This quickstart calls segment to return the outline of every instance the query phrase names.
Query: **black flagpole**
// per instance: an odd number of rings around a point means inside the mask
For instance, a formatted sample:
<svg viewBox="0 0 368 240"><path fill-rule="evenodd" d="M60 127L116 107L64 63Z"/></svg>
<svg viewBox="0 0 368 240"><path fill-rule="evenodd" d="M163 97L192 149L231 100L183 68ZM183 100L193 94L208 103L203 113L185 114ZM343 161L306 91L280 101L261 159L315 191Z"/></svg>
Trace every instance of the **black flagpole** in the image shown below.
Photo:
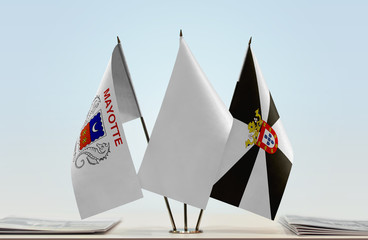
<svg viewBox="0 0 368 240"><path fill-rule="evenodd" d="M171 210L168 200L166 196L164 196L165 203L169 214L171 223L172 225L173 231L177 231L175 223ZM147 142L148 143L150 139L149 136L145 122L140 110L140 108L139 111L139 112L141 116L140 118L144 131ZM120 46L120 52L122 56L123 60L124 63L124 56L122 50L121 45L118 46ZM134 95L136 98L135 93L130 79L130 75L128 78L131 86L133 90L134 94ZM120 43L121 43L119 38L117 35L117 40L119 45ZM137 98L136 100L137 104L138 104ZM137 107L139 108L139 106Z"/></svg>
<svg viewBox="0 0 368 240"><path fill-rule="evenodd" d="M184 231L187 232L188 231L187 216L187 204L184 203Z"/></svg>
<svg viewBox="0 0 368 240"><path fill-rule="evenodd" d="M203 209L201 209L198 217L197 223L195 229L195 231L199 231L199 228L202 216L203 212Z"/></svg>

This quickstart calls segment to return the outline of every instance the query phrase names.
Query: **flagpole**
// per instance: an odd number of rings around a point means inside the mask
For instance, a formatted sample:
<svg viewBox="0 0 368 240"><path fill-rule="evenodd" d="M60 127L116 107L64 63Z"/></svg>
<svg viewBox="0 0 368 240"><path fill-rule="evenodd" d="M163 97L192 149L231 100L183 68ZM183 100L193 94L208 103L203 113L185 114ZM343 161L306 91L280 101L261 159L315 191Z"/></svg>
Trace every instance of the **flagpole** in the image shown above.
<svg viewBox="0 0 368 240"><path fill-rule="evenodd" d="M184 203L184 232L187 232L188 231L187 222L187 204ZM195 229L194 233L195 232L198 232L196 233L203 232L199 230L199 228L202 216L204 210L202 209L201 208L198 218L197 223ZM181 39L183 36L182 29L180 29L180 32L179 35Z"/></svg>
<svg viewBox="0 0 368 240"><path fill-rule="evenodd" d="M203 209L201 209L199 215L195 229L197 231L199 231L199 228L202 216L203 212Z"/></svg>
<svg viewBox="0 0 368 240"><path fill-rule="evenodd" d="M136 100L140 116L141 116L140 118L144 131L147 142L148 143L150 139L149 136L145 122L140 110L139 106L135 93L128 70L127 66L125 66L126 70L127 70L128 78L129 82L134 94L135 100ZM171 210L168 200L166 196L164 196L165 203L170 217L170 220L172 225L173 231L177 231L175 223ZM125 59L124 56L122 49L121 43L119 38L117 35L117 41L119 45L119 48L121 56L123 60L123 64L126 65Z"/></svg>
<svg viewBox="0 0 368 240"><path fill-rule="evenodd" d="M187 204L184 203L184 231L187 232L188 231L187 216Z"/></svg>
<svg viewBox="0 0 368 240"><path fill-rule="evenodd" d="M176 231L177 230L173 216L171 210L169 202L167 197L165 195L164 197L165 203L169 214L173 230L174 231ZM149 137L145 122L143 117L141 116L140 118L144 131L146 138L148 144L149 141Z"/></svg>
<svg viewBox="0 0 368 240"><path fill-rule="evenodd" d="M128 81L132 90L134 94L133 93L136 103L137 103L137 107L139 112L139 115L142 116L138 102L133 85L131 81L131 78L128 67L127 66L126 61L124 56L123 51L119 37L117 35L117 41L119 46L119 50L121 55L123 64L126 70L127 75L128 77Z"/></svg>

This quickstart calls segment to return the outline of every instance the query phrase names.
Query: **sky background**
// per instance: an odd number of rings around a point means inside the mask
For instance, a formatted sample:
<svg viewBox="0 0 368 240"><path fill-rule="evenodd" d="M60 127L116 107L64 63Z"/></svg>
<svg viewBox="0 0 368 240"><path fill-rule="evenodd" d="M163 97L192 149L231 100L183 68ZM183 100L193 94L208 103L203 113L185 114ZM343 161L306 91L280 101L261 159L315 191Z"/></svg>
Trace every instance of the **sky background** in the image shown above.
<svg viewBox="0 0 368 240"><path fill-rule="evenodd" d="M48 217L58 216L62 213L76 219L79 215L73 192L70 169L74 145L105 70L116 42L116 35L120 37L142 112L150 133L154 125L174 64L179 45L179 30L183 29L185 39L203 70L226 105L229 106L235 85L241 70L249 38L253 37L252 48L261 68L293 147L295 158L288 184L278 214L298 214L342 218L368 219L368 159L367 155L368 123L367 91L368 83L367 63L368 49L367 45L368 5L367 1L144 1L0 1L0 71L1 89L0 100L2 104L0 131L0 217L12 214L32 216L37 215ZM130 213L167 213L162 197L144 190L145 198L99 215L105 217ZM139 119L123 125L136 169L140 166L146 145ZM210 199L205 213L251 214L246 211ZM182 210L182 205L172 202L174 213Z"/></svg>

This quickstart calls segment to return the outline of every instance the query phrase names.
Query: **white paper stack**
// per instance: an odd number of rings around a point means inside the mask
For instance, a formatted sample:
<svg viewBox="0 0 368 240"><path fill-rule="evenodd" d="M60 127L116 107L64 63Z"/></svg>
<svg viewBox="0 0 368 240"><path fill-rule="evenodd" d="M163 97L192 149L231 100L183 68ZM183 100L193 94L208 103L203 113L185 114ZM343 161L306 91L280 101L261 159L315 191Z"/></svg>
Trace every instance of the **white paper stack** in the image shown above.
<svg viewBox="0 0 368 240"><path fill-rule="evenodd" d="M298 235L340 235L363 236L368 235L368 221L346 220L341 220L321 218L300 216L292 215L288 215L280 218L279 220L281 224L294 233Z"/></svg>
<svg viewBox="0 0 368 240"><path fill-rule="evenodd" d="M106 232L120 222L120 219L108 220L101 220L79 221L54 220L34 218L13 217L7 217L0 220L0 234L24 233L29 234L60 234L83 233L99 233Z"/></svg>

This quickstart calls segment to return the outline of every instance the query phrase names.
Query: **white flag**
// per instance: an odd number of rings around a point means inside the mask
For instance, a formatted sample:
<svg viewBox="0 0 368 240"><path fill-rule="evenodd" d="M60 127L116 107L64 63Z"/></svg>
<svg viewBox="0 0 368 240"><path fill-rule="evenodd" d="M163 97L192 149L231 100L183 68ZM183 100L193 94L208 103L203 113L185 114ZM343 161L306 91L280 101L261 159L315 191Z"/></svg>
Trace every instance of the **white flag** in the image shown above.
<svg viewBox="0 0 368 240"><path fill-rule="evenodd" d="M227 109L213 88L193 56L183 38L181 38L179 51L169 84L157 119L141 166L138 174L143 188L202 209L206 207L212 187L214 183L224 149L232 124L232 117Z"/></svg>
<svg viewBox="0 0 368 240"><path fill-rule="evenodd" d="M135 200L141 198L142 194L139 182L132 160L124 133L122 123L131 120L135 118L140 117L140 113L120 44L118 44L114 49L111 59L108 64L107 68L81 131L80 136L76 144L71 168L74 191L81 218L85 218L102 212Z"/></svg>

